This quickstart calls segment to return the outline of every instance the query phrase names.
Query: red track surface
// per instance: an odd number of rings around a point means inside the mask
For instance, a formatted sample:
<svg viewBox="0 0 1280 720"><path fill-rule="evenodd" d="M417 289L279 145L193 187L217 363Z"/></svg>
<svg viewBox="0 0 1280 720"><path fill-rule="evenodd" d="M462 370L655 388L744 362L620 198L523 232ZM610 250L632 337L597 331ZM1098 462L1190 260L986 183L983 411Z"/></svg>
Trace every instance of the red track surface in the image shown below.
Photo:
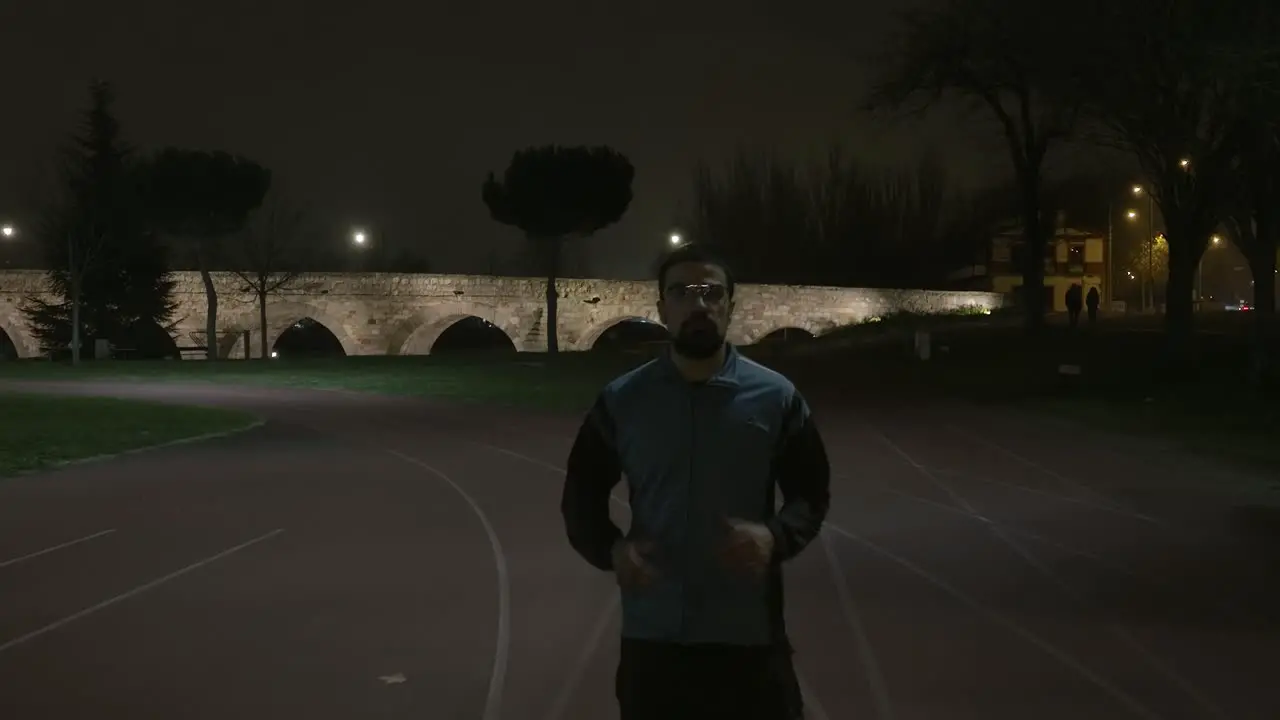
<svg viewBox="0 0 1280 720"><path fill-rule="evenodd" d="M111 384L50 389L246 407L270 419L266 426L242 435L0 481L0 718L252 719L257 718L606 719L616 716L611 698L618 629L613 583L574 556L563 537L558 510L560 471L577 419L456 407L344 393ZM837 477L828 530L788 569L788 621L812 717L896 719L1280 718L1276 540L1253 530L1251 510L1193 488L1221 470L1150 448L1137 448L994 414L940 407L820 413Z"/></svg>

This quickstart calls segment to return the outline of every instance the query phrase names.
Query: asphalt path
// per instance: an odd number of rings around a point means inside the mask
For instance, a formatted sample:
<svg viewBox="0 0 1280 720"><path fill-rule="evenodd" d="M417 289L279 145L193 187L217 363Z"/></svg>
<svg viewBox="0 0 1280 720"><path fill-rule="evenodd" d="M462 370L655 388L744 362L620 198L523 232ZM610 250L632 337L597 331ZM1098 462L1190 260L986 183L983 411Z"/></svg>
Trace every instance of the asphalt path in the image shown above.
<svg viewBox="0 0 1280 720"><path fill-rule="evenodd" d="M242 434L0 481L0 718L427 718L560 720L616 717L612 695L619 629L616 588L568 549L557 513L562 470L577 418L339 392L115 383L36 388L246 408L268 419L264 426ZM1011 414L956 406L834 407L815 401L836 473L829 524L818 541L787 567L788 621L811 717L896 719L1005 718L1280 718L1280 586L1275 514L1252 497L1203 490L1236 482L1235 473L1159 446L1096 436ZM617 520L626 523L625 489L615 492Z"/></svg>

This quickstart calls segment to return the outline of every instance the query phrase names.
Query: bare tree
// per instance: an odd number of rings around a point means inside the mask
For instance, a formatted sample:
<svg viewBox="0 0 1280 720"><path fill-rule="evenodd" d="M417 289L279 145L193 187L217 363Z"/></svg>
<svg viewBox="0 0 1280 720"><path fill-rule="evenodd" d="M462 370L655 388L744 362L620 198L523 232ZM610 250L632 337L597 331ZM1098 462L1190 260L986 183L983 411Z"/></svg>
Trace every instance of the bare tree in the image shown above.
<svg viewBox="0 0 1280 720"><path fill-rule="evenodd" d="M680 224L695 239L715 245L730 259L744 280L760 282L859 285L928 284L944 275L950 256L944 247L966 203L958 203L942 166L931 157L904 171L873 167L835 146L823 161L807 166L785 162L766 152L741 150L718 171L704 163L695 169L690 213Z"/></svg>
<svg viewBox="0 0 1280 720"><path fill-rule="evenodd" d="M1166 323L1170 362L1176 366L1187 360L1194 322L1193 291L1197 267L1214 231L1226 218L1243 186L1240 162L1246 136L1240 118L1249 111L1247 99L1259 81L1256 58L1243 59L1238 46L1275 46L1274 35L1266 36L1275 19L1264 21L1278 10L1270 0L1243 0L1226 4L1209 0L1128 0L1124 3L1090 0L1081 3L1080 11L1095 19L1097 31L1089 36L1092 46L1081 49L1075 89L1113 143L1135 155L1166 224L1169 259Z"/></svg>
<svg viewBox="0 0 1280 720"><path fill-rule="evenodd" d="M1077 104L1056 91L1062 76L1068 72L1062 58L1070 54L1044 37L1045 28L1053 27L1067 11L1066 4L1058 1L1029 3L1018 0L945 0L940 7L910 11L902 15L902 40L888 59L888 69L869 97L870 107L901 108L918 101L915 111L926 109L949 97L957 97L990 113L997 121L1009 151L1018 184L1021 216L1026 248L1023 284L1027 328L1034 331L1044 323L1044 256L1052 217L1046 218L1041 206L1044 165L1051 150L1070 137L1077 119Z"/></svg>
<svg viewBox="0 0 1280 720"><path fill-rule="evenodd" d="M285 289L298 277L303 259L309 254L305 245L305 212L291 203L278 189L271 193L264 205L256 211L244 228L233 237L227 248L236 269L232 271L245 285L243 292L253 292L258 303L261 359L269 359L267 308L267 298ZM250 350L246 347L246 358Z"/></svg>

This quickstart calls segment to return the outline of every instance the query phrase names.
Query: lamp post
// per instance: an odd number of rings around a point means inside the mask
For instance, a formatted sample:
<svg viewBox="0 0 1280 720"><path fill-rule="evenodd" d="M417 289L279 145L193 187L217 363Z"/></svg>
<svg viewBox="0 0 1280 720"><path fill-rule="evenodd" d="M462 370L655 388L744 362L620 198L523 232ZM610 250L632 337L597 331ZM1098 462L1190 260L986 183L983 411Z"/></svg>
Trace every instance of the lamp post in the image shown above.
<svg viewBox="0 0 1280 720"><path fill-rule="evenodd" d="M672 232L669 236L668 240L670 245L675 246L679 246L683 242L683 238L681 234L677 232Z"/></svg>
<svg viewBox="0 0 1280 720"><path fill-rule="evenodd" d="M1204 296L1204 285L1203 272L1206 255L1202 255L1197 270L1197 299L1203 302ZM1221 237L1216 234L1211 237L1210 249L1219 246L1221 242Z"/></svg>

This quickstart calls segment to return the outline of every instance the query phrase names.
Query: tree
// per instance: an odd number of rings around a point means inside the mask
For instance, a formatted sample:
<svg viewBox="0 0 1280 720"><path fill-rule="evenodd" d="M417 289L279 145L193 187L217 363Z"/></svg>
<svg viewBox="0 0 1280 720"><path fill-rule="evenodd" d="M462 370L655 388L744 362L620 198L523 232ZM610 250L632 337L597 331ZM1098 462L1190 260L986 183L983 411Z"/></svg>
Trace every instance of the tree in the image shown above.
<svg viewBox="0 0 1280 720"><path fill-rule="evenodd" d="M1149 296L1151 305L1156 305L1159 284L1168 277L1169 267L1169 245L1165 236L1161 234L1155 236L1152 242L1137 243L1125 262L1125 271L1128 277L1139 283L1144 296Z"/></svg>
<svg viewBox="0 0 1280 720"><path fill-rule="evenodd" d="M1239 149L1240 194L1228 207L1224 225L1230 238L1246 257L1254 282L1254 359L1251 370L1254 383L1261 383L1271 374L1272 348L1277 336L1276 281L1277 255L1280 250L1280 220L1276 207L1280 200L1280 46L1276 39L1280 31L1280 12L1270 3L1264 3L1251 14L1251 33L1238 38L1236 43L1224 52L1226 58L1245 79L1241 86L1240 111L1235 118Z"/></svg>
<svg viewBox="0 0 1280 720"><path fill-rule="evenodd" d="M118 346L137 338L141 326L154 325L167 326L176 304L170 299L173 283L168 275L164 250L145 227L142 207L137 194L130 150L121 139L119 124L110 110L115 97L109 84L95 81L90 88L90 106L83 117L80 131L60 153L58 196L47 204L37 233L46 256L48 288L58 299L27 298L23 310L44 350L51 353L70 346L73 363L79 363L84 338L103 338Z"/></svg>
<svg viewBox="0 0 1280 720"><path fill-rule="evenodd" d="M1044 257L1054 217L1046 217L1041 205L1044 166L1051 150L1071 136L1076 121L1078 105L1056 90L1068 68L1063 64L1064 49L1044 40L1042 28L1058 24L1059 16L1071 12L1066 3L1027 3L1014 0L944 0L940 7L909 11L901 16L903 36L888 63L888 69L869 97L870 107L901 108L916 100L923 101L918 110L955 96L991 114L1000 125L1018 183L1020 214L1027 252L1022 276L1027 329L1035 332L1044 322Z"/></svg>
<svg viewBox="0 0 1280 720"><path fill-rule="evenodd" d="M217 242L232 236L244 228L250 212L261 206L271 183L270 171L248 159L223 152L205 152L165 147L149 159L143 169L141 186L151 219L160 230L172 237L194 240L197 263L205 289L207 304L206 332L207 358L215 361L218 356L217 315L217 294L210 272L218 254Z"/></svg>
<svg viewBox="0 0 1280 720"><path fill-rule="evenodd" d="M261 359L270 359L270 349L268 345L267 297L285 289L298 277L303 260L310 255L305 246L304 212L289 202L277 189L238 234L230 240L228 248L235 274L245 285L244 292L252 292L258 301ZM244 351L249 357L249 347Z"/></svg>
<svg viewBox="0 0 1280 720"><path fill-rule="evenodd" d="M781 160L766 153L741 150L718 171L705 163L695 168L691 209L680 224L701 242L715 246L732 261L739 276L750 282L879 286L927 284L940 280L957 260L947 245L959 222L967 222L959 202L941 165L930 157L908 170L887 170L871 166L837 147L830 149L825 160L807 167Z"/></svg>
<svg viewBox="0 0 1280 720"><path fill-rule="evenodd" d="M551 145L516 151L500 182L491 172L482 187L482 198L494 220L520 229L529 241L541 250L546 267L547 337L548 354L558 353L557 292L556 284L565 239L570 236L586 237L619 221L631 204L634 167L625 156L609 147L563 147Z"/></svg>
<svg viewBox="0 0 1280 720"><path fill-rule="evenodd" d="M1165 220L1169 257L1165 320L1171 364L1186 362L1194 323L1193 291L1196 269L1215 229L1226 215L1240 186L1238 171L1241 134L1237 118L1254 73L1233 57L1232 46L1254 34L1252 9L1263 10L1264 1L1221 3L1210 0L1131 0L1122 4L1093 0L1080 6L1081 12L1095 19L1096 31L1088 35L1092 44L1079 48L1079 68L1073 90L1105 132L1107 140L1134 154Z"/></svg>

